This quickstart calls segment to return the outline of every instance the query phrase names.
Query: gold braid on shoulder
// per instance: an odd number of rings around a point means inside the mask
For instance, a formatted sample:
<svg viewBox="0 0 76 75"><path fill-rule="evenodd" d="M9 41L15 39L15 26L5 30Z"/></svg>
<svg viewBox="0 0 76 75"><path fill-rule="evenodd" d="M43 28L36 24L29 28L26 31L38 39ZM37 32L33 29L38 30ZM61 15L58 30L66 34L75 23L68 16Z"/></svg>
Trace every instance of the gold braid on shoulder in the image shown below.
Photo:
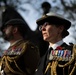
<svg viewBox="0 0 76 75"><path fill-rule="evenodd" d="M18 66L16 62L17 59L22 56L25 51L26 44L25 46L26 43L24 43L21 54L18 56L11 57L7 56L5 56L2 58L2 62L1 62L2 64L4 60L6 64L6 65L11 72L19 75L24 74L25 74ZM11 62L15 62L14 63L16 67L19 71L20 72L18 72L14 70L13 69L10 65L9 63Z"/></svg>
<svg viewBox="0 0 76 75"><path fill-rule="evenodd" d="M55 61L49 62L45 70L44 74L46 74L47 70L50 68L51 68L50 75L57 75L56 68L58 67L56 66L61 67L62 67L64 72L64 68L67 66L70 66L73 62L75 59L75 63L72 70L71 71L69 75L73 75L74 72L76 68L76 45L74 45L73 48L72 57L70 61L63 65L59 64L57 60ZM65 73L62 74L65 75Z"/></svg>
<svg viewBox="0 0 76 75"><path fill-rule="evenodd" d="M71 60L65 64L63 65L58 64L58 66L63 68L72 64L72 63L75 59L75 63L73 68L69 75L73 75L74 70L75 72L76 66L76 45L73 46L73 51Z"/></svg>

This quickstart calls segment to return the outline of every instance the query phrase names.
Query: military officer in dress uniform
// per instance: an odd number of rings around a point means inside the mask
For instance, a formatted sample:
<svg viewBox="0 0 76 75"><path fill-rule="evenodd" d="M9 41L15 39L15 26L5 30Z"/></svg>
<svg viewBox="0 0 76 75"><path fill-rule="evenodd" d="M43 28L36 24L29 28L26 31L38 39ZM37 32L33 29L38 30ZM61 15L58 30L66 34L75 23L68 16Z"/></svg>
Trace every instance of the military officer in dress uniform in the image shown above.
<svg viewBox="0 0 76 75"><path fill-rule="evenodd" d="M46 52L44 56L43 56L39 62L39 63L34 75L75 75L76 73L76 44L74 47L71 43L71 46L69 43L69 45L64 42L63 43L63 38L65 38L68 34L69 36L69 32L67 31L70 27L71 26L71 22L68 20L64 18L59 14L51 12L48 13L40 18L40 20L39 18L36 22L39 26L39 30L42 32L43 38L45 41L49 42L48 50L46 50Z"/></svg>
<svg viewBox="0 0 76 75"><path fill-rule="evenodd" d="M39 60L40 57L39 54L38 48L31 43L29 41L25 40L25 37L27 33L27 30L25 25L26 25L23 20L19 19L12 19L8 21L7 21L2 29L4 35L3 35L5 40L9 41L10 43L10 48L9 46L8 50L5 51L1 59L0 66L0 71L1 75L33 75L37 66L37 64Z"/></svg>

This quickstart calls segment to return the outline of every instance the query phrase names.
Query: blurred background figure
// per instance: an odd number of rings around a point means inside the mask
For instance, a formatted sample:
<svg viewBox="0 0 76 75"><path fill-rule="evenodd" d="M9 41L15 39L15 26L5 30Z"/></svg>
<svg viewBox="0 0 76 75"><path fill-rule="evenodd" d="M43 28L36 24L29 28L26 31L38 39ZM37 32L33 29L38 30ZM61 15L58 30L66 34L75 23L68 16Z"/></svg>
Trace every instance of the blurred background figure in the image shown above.
<svg viewBox="0 0 76 75"><path fill-rule="evenodd" d="M8 41L10 42L10 47L6 50L4 51L4 55L3 53L1 60L2 59L0 62L1 63L0 66L1 67L0 71L1 75L33 75L37 66L39 59L40 58L38 48L30 42L29 41L28 39L27 41L27 32L26 23L21 19L12 19L8 21L4 24L5 25L1 27L1 29L3 33L3 38Z"/></svg>

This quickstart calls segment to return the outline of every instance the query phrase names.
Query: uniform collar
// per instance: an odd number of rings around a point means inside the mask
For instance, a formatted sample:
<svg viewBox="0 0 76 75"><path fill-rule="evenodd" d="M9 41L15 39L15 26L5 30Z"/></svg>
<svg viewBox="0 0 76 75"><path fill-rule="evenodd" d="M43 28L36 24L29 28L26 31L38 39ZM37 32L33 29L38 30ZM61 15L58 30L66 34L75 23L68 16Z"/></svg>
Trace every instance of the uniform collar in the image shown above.
<svg viewBox="0 0 76 75"><path fill-rule="evenodd" d="M59 46L60 46L64 43L63 40L61 40L57 42L51 46L54 50L55 49ZM49 47L50 49L50 46Z"/></svg>
<svg viewBox="0 0 76 75"><path fill-rule="evenodd" d="M20 39L16 41L9 46L13 46L17 43L23 39Z"/></svg>

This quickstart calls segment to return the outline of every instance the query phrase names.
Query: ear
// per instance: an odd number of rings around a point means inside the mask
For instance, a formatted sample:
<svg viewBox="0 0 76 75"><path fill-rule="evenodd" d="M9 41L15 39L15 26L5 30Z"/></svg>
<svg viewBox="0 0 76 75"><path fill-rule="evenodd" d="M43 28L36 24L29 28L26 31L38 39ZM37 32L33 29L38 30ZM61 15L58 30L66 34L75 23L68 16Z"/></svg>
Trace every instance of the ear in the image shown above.
<svg viewBox="0 0 76 75"><path fill-rule="evenodd" d="M64 26L62 25L59 27L61 32L64 30Z"/></svg>
<svg viewBox="0 0 76 75"><path fill-rule="evenodd" d="M13 28L13 33L16 33L18 30L18 28L16 27Z"/></svg>

